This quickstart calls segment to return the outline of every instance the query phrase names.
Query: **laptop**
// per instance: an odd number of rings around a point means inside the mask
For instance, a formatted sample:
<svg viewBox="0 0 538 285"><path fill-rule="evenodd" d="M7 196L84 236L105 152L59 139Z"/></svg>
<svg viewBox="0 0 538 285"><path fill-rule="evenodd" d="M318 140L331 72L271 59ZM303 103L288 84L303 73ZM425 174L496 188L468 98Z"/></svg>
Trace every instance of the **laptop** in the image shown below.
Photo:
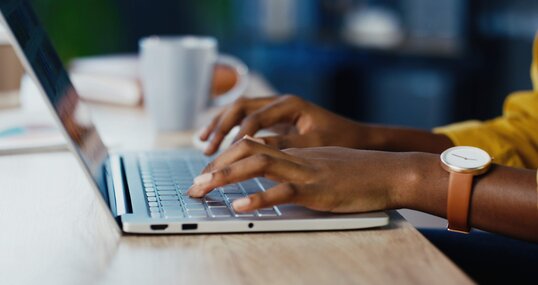
<svg viewBox="0 0 538 285"><path fill-rule="evenodd" d="M248 213L236 213L230 205L233 200L273 187L276 183L262 177L218 188L201 199L190 198L186 193L193 179L210 160L196 149L181 149L169 151L110 153L103 143L57 54L27 0L0 0L0 23L6 27L15 49L28 74L36 83L68 141L70 147L84 169L102 206L106 207L120 229L125 233L162 234L297 231L332 230L357 229L384 226L389 220L385 212L357 214L333 214L313 211L294 205L283 205L262 209Z"/></svg>

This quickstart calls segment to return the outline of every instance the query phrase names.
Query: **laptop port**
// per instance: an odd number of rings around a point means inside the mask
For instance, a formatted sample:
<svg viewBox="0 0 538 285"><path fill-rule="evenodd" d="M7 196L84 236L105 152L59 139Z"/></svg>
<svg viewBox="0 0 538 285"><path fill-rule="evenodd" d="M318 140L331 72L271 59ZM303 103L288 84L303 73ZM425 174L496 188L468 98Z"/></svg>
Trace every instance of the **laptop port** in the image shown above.
<svg viewBox="0 0 538 285"><path fill-rule="evenodd" d="M196 224L182 224L182 230L196 230L198 225Z"/></svg>
<svg viewBox="0 0 538 285"><path fill-rule="evenodd" d="M153 230L164 230L169 227L168 226L167 224L157 224L155 225L150 225L150 228Z"/></svg>

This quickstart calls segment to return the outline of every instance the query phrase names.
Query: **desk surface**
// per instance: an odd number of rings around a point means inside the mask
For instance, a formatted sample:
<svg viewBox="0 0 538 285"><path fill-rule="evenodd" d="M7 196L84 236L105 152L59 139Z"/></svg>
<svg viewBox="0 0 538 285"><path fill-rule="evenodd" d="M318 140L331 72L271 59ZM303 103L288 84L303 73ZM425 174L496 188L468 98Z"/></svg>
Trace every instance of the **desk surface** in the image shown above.
<svg viewBox="0 0 538 285"><path fill-rule="evenodd" d="M72 154L68 152L0 156L0 223L2 230L0 237L0 284L203 284L467 284L473 282L396 212L391 212L391 225L378 229L334 232L155 236L121 236L106 217L107 211L99 207L94 193ZM175 147L190 144L190 134L152 135L144 112L140 109L93 106L94 118L102 135L118 149L144 149L152 147ZM1 120L5 113L0 113Z"/></svg>

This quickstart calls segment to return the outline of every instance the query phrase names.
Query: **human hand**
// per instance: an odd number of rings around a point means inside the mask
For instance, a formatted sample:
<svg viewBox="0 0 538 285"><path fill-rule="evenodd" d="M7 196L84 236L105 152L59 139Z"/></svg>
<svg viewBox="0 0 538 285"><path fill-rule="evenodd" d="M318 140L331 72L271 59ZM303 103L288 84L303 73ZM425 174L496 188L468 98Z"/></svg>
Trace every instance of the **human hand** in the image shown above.
<svg viewBox="0 0 538 285"><path fill-rule="evenodd" d="M359 147L366 133L366 128L361 124L342 117L295 96L282 96L276 97L255 98L251 99L241 98L217 115L199 137L203 141L210 141L205 153L210 156L217 151L224 138L234 126L240 125L240 132L235 136L234 143L246 135L253 136L259 129L277 127L273 129L280 135L263 138L265 144L281 149L293 147L311 147L328 146Z"/></svg>
<svg viewBox="0 0 538 285"><path fill-rule="evenodd" d="M253 194L248 197L234 201L233 206L237 212L249 211L274 205L290 203L298 204L314 210L336 212L363 212L394 208L401 206L399 191L403 191L414 176L409 174L410 169L407 157L411 153L395 153L357 150L339 147L330 147L278 150L270 146L261 144L250 139L243 139L229 148L208 165L196 179L188 194L194 197L201 197L218 187L262 176L280 183L265 192Z"/></svg>

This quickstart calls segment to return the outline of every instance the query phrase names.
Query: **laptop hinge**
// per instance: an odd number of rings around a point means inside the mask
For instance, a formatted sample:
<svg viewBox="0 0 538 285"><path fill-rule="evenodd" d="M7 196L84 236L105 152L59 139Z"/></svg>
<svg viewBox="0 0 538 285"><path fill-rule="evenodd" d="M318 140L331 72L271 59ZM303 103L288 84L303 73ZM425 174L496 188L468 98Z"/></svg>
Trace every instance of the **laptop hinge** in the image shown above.
<svg viewBox="0 0 538 285"><path fill-rule="evenodd" d="M124 168L121 156L117 155L111 155L109 158L110 172L112 180L112 191L109 190L109 195L113 195L115 199L110 199L111 207L115 208L115 212L116 216L120 216L128 213L132 213L131 201L128 192Z"/></svg>

